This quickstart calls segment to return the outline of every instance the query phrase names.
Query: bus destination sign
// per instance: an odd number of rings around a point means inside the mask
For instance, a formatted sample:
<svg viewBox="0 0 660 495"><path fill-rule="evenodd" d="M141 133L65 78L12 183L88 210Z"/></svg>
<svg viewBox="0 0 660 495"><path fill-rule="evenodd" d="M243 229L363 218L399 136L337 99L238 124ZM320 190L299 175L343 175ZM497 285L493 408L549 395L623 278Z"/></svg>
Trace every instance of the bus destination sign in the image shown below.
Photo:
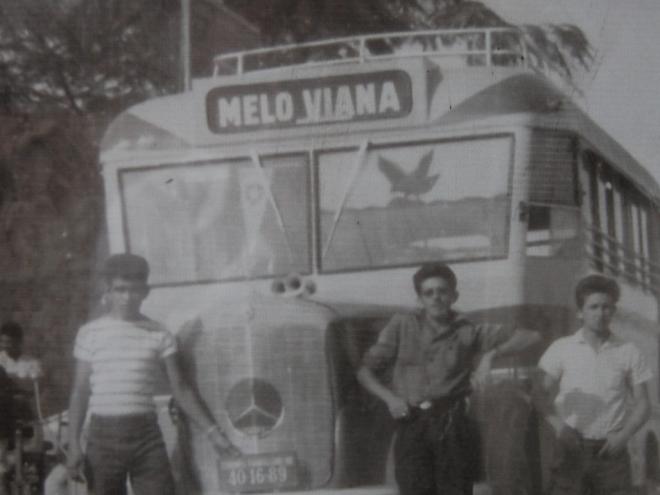
<svg viewBox="0 0 660 495"><path fill-rule="evenodd" d="M408 115L412 108L412 93L410 76L405 72L398 70L384 71L326 77L218 87L212 89L207 93L206 102L207 117L209 129L218 134L303 126L341 122L351 122L398 118Z"/></svg>

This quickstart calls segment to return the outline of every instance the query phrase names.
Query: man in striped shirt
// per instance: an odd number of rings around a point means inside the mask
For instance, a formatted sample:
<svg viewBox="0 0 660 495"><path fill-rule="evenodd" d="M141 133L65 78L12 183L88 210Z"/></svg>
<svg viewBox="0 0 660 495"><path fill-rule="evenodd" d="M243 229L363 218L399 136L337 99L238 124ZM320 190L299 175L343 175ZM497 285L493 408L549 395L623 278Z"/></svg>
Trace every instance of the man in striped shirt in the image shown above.
<svg viewBox="0 0 660 495"><path fill-rule="evenodd" d="M82 326L77 335L74 350L76 369L69 410L70 436L67 466L70 476L78 478L83 459L80 443L80 433L87 412L91 413L87 446L90 481L95 495L125 495L127 478L135 495L173 495L174 484L162 436L158 426L153 395L159 368L164 364L174 398L188 416L206 433L211 444L221 453L240 454L206 412L196 395L183 378L176 360L176 342L173 336L160 324L143 315L140 308L149 291L147 283L149 268L145 258L130 254L112 255L106 262L104 273L106 284L105 301L108 309L105 315Z"/></svg>

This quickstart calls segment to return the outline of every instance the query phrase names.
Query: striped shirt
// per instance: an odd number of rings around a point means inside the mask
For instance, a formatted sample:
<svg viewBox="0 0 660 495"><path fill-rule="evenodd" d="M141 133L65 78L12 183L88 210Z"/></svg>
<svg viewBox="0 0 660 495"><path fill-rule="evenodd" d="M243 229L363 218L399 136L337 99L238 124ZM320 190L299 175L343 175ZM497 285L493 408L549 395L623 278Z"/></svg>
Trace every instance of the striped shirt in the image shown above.
<svg viewBox="0 0 660 495"><path fill-rule="evenodd" d="M176 343L174 337L160 324L147 318L137 321L124 321L105 316L88 323L81 327L76 338L74 352L76 359L91 363L92 370L90 378L91 395L88 410L93 414L108 416L148 413L155 411L154 395L156 382L161 370L161 363L164 358L176 352Z"/></svg>

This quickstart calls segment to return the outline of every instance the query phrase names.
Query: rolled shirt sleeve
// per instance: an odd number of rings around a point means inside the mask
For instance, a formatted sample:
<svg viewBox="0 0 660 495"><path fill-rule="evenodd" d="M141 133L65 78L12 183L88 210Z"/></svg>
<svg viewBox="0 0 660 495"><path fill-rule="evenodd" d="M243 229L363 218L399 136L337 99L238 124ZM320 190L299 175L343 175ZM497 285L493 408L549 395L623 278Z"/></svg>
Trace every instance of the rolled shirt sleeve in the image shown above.
<svg viewBox="0 0 660 495"><path fill-rule="evenodd" d="M399 315L395 315L381 331L375 344L370 347L364 355L362 361L362 365L373 371L381 371L393 365L395 361L397 354L399 342L399 334L401 326L401 319Z"/></svg>
<svg viewBox="0 0 660 495"><path fill-rule="evenodd" d="M93 342L92 344L93 334L84 325L79 331L76 337L74 345L74 357L79 360L84 361L92 361L93 353Z"/></svg>
<svg viewBox="0 0 660 495"><path fill-rule="evenodd" d="M561 377L563 370L561 343L559 342L553 342L548 348L542 356L537 366L544 372L553 378L557 380Z"/></svg>

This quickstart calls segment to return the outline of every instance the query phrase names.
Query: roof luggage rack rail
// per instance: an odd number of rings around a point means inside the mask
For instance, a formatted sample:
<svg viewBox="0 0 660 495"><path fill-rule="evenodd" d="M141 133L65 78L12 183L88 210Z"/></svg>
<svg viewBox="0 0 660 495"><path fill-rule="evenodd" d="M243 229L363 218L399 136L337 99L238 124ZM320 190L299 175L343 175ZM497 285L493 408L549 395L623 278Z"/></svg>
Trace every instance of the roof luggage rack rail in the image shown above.
<svg viewBox="0 0 660 495"><path fill-rule="evenodd" d="M233 53L216 56L213 61L213 76L237 75L264 70L301 65L310 66L321 66L343 64L358 64L377 60L429 56L446 58L463 66L520 66L527 67L528 59L521 31L513 28L480 28L476 29L460 29L415 31L356 36L272 47Z"/></svg>

